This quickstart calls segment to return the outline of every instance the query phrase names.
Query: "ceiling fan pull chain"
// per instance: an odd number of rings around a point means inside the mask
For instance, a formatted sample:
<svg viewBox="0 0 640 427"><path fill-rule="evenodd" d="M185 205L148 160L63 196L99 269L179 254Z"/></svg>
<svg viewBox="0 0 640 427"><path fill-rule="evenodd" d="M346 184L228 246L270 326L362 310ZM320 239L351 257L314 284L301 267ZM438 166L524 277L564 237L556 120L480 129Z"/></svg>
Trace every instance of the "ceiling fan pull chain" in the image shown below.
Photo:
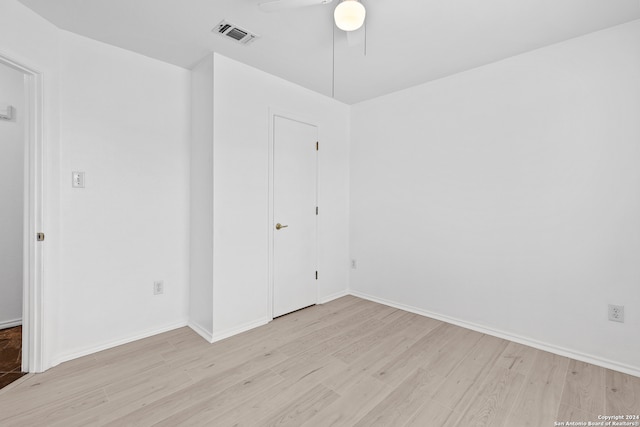
<svg viewBox="0 0 640 427"><path fill-rule="evenodd" d="M333 22L331 23L332 29L332 98L335 98L335 26Z"/></svg>
<svg viewBox="0 0 640 427"><path fill-rule="evenodd" d="M367 24L365 20L364 25L364 56L367 56Z"/></svg>

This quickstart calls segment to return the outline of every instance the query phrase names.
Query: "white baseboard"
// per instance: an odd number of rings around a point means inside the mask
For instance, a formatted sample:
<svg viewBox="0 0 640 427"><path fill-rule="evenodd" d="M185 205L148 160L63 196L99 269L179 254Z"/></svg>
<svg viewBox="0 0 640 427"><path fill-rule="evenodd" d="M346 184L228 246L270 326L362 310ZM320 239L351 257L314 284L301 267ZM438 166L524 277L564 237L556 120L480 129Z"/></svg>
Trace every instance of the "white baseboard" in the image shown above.
<svg viewBox="0 0 640 427"><path fill-rule="evenodd" d="M54 362L50 367L58 366L61 363L95 353L115 347L166 332L183 327L188 325L186 321L182 321L175 323L166 325L160 328L152 329L129 337L84 348L83 349L61 354L54 358Z"/></svg>
<svg viewBox="0 0 640 427"><path fill-rule="evenodd" d="M213 334L201 326L193 322L189 322L188 325L195 332L209 342L213 343L264 325L270 322L272 320L265 318L253 321L231 328L213 333ZM318 300L318 304L324 304L344 296L349 295L348 291L344 290L321 298Z"/></svg>
<svg viewBox="0 0 640 427"><path fill-rule="evenodd" d="M22 324L22 318L18 318L20 319L16 319L4 321L0 321L0 330L5 329L23 325Z"/></svg>
<svg viewBox="0 0 640 427"><path fill-rule="evenodd" d="M188 323L188 327L189 327L195 332L207 341L212 343L212 337L213 337L212 333L208 331L196 323L191 321Z"/></svg>
<svg viewBox="0 0 640 427"><path fill-rule="evenodd" d="M358 291L350 290L350 294L357 297L375 302L423 316L431 318L489 335L515 342L524 345L566 357L628 374L635 376L640 377L640 368L572 350L507 332L443 315L400 303L372 296Z"/></svg>
<svg viewBox="0 0 640 427"><path fill-rule="evenodd" d="M201 326L193 322L189 322L188 326L192 329L199 335L209 342L213 343L264 325L270 322L271 319L263 318L240 325L239 326L216 332L217 333L211 333ZM317 304L323 304L350 294L345 290L320 298Z"/></svg>
<svg viewBox="0 0 640 427"><path fill-rule="evenodd" d="M318 303L319 304L324 304L339 298L349 295L349 292L346 290L344 290L324 297L319 298Z"/></svg>
<svg viewBox="0 0 640 427"><path fill-rule="evenodd" d="M215 332L211 337L210 342L213 343L247 331L255 328L261 326L265 325L270 322L270 319L264 318L256 320L231 328Z"/></svg>

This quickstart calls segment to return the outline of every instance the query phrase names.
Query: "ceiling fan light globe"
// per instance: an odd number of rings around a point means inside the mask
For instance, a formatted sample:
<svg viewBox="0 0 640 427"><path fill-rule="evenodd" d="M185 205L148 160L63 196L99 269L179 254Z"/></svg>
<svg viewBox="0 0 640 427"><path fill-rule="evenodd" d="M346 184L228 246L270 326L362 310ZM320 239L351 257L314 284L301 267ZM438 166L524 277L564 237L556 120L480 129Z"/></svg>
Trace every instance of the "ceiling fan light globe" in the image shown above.
<svg viewBox="0 0 640 427"><path fill-rule="evenodd" d="M361 3L356 0L343 0L336 8L334 12L334 18L337 27L344 31L353 31L359 29L363 24L365 19L366 13L365 7Z"/></svg>

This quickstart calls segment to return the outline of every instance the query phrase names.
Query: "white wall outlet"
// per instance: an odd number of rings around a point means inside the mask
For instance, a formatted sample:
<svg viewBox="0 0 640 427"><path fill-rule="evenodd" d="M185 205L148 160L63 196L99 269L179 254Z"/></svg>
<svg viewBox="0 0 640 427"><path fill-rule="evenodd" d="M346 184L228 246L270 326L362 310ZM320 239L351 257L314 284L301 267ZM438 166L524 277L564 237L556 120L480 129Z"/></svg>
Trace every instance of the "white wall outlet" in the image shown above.
<svg viewBox="0 0 640 427"><path fill-rule="evenodd" d="M156 295L160 295L164 293L164 285L163 281L155 281L153 285L153 294Z"/></svg>
<svg viewBox="0 0 640 427"><path fill-rule="evenodd" d="M624 306L614 305L609 304L608 307L608 319L611 321L619 322L624 323Z"/></svg>
<svg viewBox="0 0 640 427"><path fill-rule="evenodd" d="M73 172L72 173L72 187L75 188L84 188L85 186L85 173L83 172L79 172L75 171Z"/></svg>
<svg viewBox="0 0 640 427"><path fill-rule="evenodd" d="M351 262L351 268L353 269L357 269L357 261L356 259L352 259Z"/></svg>

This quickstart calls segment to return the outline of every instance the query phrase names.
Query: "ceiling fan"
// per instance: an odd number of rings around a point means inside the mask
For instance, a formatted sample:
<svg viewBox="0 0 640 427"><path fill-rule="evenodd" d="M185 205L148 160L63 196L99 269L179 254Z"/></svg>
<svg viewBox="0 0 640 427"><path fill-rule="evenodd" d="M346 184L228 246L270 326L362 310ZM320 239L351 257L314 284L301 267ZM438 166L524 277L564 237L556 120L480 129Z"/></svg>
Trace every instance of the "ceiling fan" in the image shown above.
<svg viewBox="0 0 640 427"><path fill-rule="evenodd" d="M336 26L342 30L348 32L358 30L364 23L366 14L366 10L362 3L357 0L341 0L334 12L334 18ZM265 12L276 12L284 10L293 9L311 6L322 5L332 3L333 0L275 0L266 2L259 3L259 8Z"/></svg>
<svg viewBox="0 0 640 427"><path fill-rule="evenodd" d="M366 10L363 4L358 0L340 0L340 2L334 11L334 17L335 25L341 30L345 31L348 45L353 47L364 43L364 53L366 57L366 26L365 24ZM268 2L259 3L259 8L264 12L275 12L312 6L325 5L330 3L334 0L273 0ZM331 96L335 98L335 31L333 31L332 81ZM357 31L364 27L364 31Z"/></svg>

